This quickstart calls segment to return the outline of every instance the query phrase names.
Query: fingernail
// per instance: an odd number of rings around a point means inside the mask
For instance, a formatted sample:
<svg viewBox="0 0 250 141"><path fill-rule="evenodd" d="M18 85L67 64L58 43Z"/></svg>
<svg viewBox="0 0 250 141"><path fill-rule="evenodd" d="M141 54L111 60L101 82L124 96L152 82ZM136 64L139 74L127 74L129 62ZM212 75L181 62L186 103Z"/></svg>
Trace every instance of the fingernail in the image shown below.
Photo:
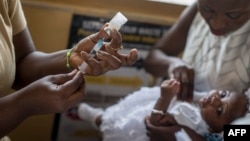
<svg viewBox="0 0 250 141"><path fill-rule="evenodd" d="M99 50L97 53L97 55L101 55L101 57L104 53L104 52Z"/></svg>
<svg viewBox="0 0 250 141"><path fill-rule="evenodd" d="M72 74L76 73L77 69L75 69L73 70L68 74Z"/></svg>

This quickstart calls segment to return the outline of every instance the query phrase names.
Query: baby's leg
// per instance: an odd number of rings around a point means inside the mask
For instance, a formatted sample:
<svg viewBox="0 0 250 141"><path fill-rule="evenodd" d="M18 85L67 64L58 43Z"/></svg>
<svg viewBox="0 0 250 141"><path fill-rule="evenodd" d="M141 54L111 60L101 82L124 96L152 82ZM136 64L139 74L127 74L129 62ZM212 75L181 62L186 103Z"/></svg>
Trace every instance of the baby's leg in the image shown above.
<svg viewBox="0 0 250 141"><path fill-rule="evenodd" d="M102 115L100 115L96 117L95 122L96 126L97 124L98 129L102 123Z"/></svg>
<svg viewBox="0 0 250 141"><path fill-rule="evenodd" d="M95 108L85 103L81 103L78 108L78 115L82 120L90 122L96 129L99 129L99 127L102 122L102 115L104 111L102 108Z"/></svg>

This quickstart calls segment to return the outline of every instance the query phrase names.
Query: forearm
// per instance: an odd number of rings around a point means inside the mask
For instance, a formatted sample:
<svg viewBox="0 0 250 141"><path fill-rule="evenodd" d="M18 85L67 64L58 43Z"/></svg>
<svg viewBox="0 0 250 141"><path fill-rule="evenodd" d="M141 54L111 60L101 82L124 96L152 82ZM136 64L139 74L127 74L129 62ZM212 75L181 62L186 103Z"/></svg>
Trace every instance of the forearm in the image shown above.
<svg viewBox="0 0 250 141"><path fill-rule="evenodd" d="M25 120L28 116L27 110L23 110L22 106L20 105L19 98L17 94L18 93L15 93L11 94L2 98L0 98L0 116L1 114L0 123L0 138L6 135L18 126L21 122Z"/></svg>
<svg viewBox="0 0 250 141"><path fill-rule="evenodd" d="M154 125L158 126L159 124L159 122L163 115L163 113L161 114L162 113L157 114L159 113L154 113L154 111L152 111L151 114L150 122ZM154 110L156 110L164 112L167 110L165 109L164 108L163 99L161 98L159 98L156 103L153 109Z"/></svg>
<svg viewBox="0 0 250 141"><path fill-rule="evenodd" d="M31 53L25 57L22 61L18 63L17 68L17 73L16 77L15 86L21 86L22 87L38 79L47 75L70 72L69 71L69 70L66 66L66 50L62 50L62 51L46 54L46 53L36 51L36 52Z"/></svg>
<svg viewBox="0 0 250 141"><path fill-rule="evenodd" d="M166 111L170 103L172 98L167 98L159 97L154 107L154 110L158 110L164 112ZM154 125L161 125L161 120L163 117L163 115L154 113L153 111L151 114L150 122ZM169 122L173 120L174 119L172 115L168 114L164 114L165 118L164 116L165 119L166 117L167 116L169 120L168 120ZM165 123L163 124L168 125L168 123ZM169 123L169 124L173 124L171 123Z"/></svg>
<svg viewBox="0 0 250 141"><path fill-rule="evenodd" d="M159 49L155 49L151 51L151 52L147 57L144 63L144 67L146 71L150 73L156 77L168 77L168 69L171 63L173 63L173 57L168 56L160 50Z"/></svg>
<svg viewBox="0 0 250 141"><path fill-rule="evenodd" d="M184 51L188 35L189 29L195 16L197 12L197 6L198 5L194 4L192 6L187 8L176 22L163 36L154 46L152 50L150 52L145 61L145 67L146 71L157 77L168 77L168 70L171 63L175 63L176 57L179 57L180 53ZM171 56L176 56L174 57L169 57Z"/></svg>

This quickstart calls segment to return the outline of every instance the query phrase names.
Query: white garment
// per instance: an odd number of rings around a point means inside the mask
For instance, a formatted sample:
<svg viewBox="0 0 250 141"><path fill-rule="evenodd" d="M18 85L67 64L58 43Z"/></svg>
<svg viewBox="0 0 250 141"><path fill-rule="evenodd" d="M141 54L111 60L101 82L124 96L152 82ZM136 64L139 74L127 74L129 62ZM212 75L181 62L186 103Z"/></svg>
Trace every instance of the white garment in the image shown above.
<svg viewBox="0 0 250 141"><path fill-rule="evenodd" d="M123 141L147 141L149 140L146 134L146 131L144 121L145 116L150 115L151 111L160 95L160 88L158 87L148 88L150 87L142 87L141 90L135 92L126 97L122 100L116 104L110 107L104 112L102 120L103 121L100 128L103 133L103 141L112 141L116 140ZM175 99L171 103L169 109L171 110L168 112L175 114L175 117L178 118L177 121L184 125L188 126L196 131L200 131L199 133L203 132L207 132L207 126L203 121L196 106L191 105L187 103L183 103L175 101ZM190 117L188 113L183 113L182 109L188 110L188 112L192 112L192 118L186 119ZM185 121L180 117L185 116ZM200 122L203 126L199 126ZM182 122L179 122L181 118ZM191 124L190 122L195 122ZM194 115L196 116L194 119Z"/></svg>
<svg viewBox="0 0 250 141"><path fill-rule="evenodd" d="M192 140L188 135L184 129L180 129L182 130L178 131L175 133L176 141L192 141Z"/></svg>
<svg viewBox="0 0 250 141"><path fill-rule="evenodd" d="M196 91L209 91L212 89L222 89L240 91L247 89L250 85L250 20L247 22L239 29L229 35L225 36L216 36L211 33L209 28L205 21L198 13L189 31L187 43L183 56L183 60L190 64L194 67L195 71L195 82L194 86Z"/></svg>
<svg viewBox="0 0 250 141"><path fill-rule="evenodd" d="M172 114L177 122L178 124L187 126L188 127L194 131L201 135L204 135L204 133L208 133L208 126L206 122L203 119L200 113L200 111L198 105L199 104L191 104L187 102L179 101L176 100L176 97L175 97L169 106L168 112Z"/></svg>

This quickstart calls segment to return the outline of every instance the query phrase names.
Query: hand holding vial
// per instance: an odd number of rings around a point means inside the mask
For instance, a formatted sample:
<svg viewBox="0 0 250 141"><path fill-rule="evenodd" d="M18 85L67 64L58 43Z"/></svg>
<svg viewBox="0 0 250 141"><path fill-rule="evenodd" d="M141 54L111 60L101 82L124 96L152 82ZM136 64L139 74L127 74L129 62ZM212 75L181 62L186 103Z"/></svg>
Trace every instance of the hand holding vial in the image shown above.
<svg viewBox="0 0 250 141"><path fill-rule="evenodd" d="M123 48L122 43L122 38L120 33L118 32L121 27L127 22L127 19L122 13L118 12L112 19L101 28L99 32L90 35L86 38L81 40L72 50L72 52L78 52L78 59L77 61L73 61L73 68L77 68L85 75L96 76L104 73L110 70L114 70L119 68L123 65L131 65L135 63L138 57L137 50L138 49L131 49L129 53L130 54L124 54L118 53L118 49L119 50ZM110 42L105 42L106 39L111 39ZM72 53L73 57L74 53ZM81 54L79 57L79 53Z"/></svg>

